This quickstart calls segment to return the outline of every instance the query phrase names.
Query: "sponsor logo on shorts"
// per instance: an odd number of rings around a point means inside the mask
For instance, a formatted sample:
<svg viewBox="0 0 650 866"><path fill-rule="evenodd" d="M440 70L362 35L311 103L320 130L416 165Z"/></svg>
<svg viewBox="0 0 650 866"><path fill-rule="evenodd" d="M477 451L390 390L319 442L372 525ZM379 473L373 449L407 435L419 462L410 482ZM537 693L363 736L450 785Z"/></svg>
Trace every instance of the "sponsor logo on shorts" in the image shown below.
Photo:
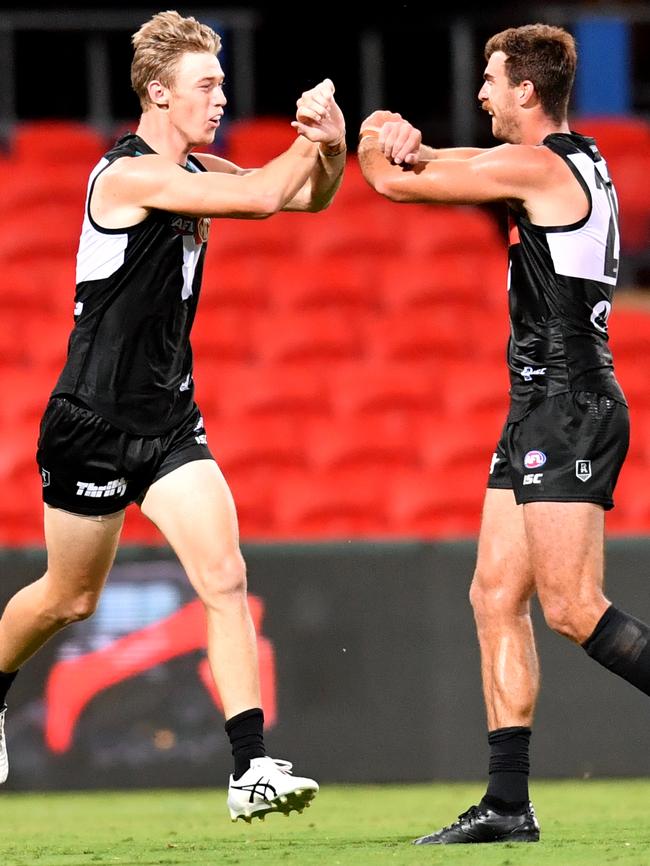
<svg viewBox="0 0 650 866"><path fill-rule="evenodd" d="M45 487L49 486L51 478L50 476L50 472L44 468L41 468L40 472L42 479L42 486Z"/></svg>
<svg viewBox="0 0 650 866"><path fill-rule="evenodd" d="M523 476L523 485L542 484L543 473L537 473L533 474L527 474Z"/></svg>
<svg viewBox="0 0 650 866"><path fill-rule="evenodd" d="M576 461L576 477L583 482L588 481L592 476L592 471L591 460L586 460L582 459Z"/></svg>
<svg viewBox="0 0 650 866"><path fill-rule="evenodd" d="M541 376L545 375L547 371L547 367L541 368L534 368L531 366L526 366L521 370L521 374L525 382L531 382L534 376Z"/></svg>
<svg viewBox="0 0 650 866"><path fill-rule="evenodd" d="M601 332L606 334L608 330L607 324L608 318L611 312L611 303L604 300L599 302L593 307L590 320L594 327Z"/></svg>
<svg viewBox="0 0 650 866"><path fill-rule="evenodd" d="M524 466L528 469L533 469L541 467L545 464L547 459L545 454L538 450L532 450L527 452L524 458Z"/></svg>
<svg viewBox="0 0 650 866"><path fill-rule="evenodd" d="M94 498L121 496L126 492L127 483L124 477L110 481L103 485L97 485L91 482L77 482L77 496L82 496Z"/></svg>
<svg viewBox="0 0 650 866"><path fill-rule="evenodd" d="M497 453L498 452L494 452L492 456L489 474L492 475L496 466L500 459Z"/></svg>

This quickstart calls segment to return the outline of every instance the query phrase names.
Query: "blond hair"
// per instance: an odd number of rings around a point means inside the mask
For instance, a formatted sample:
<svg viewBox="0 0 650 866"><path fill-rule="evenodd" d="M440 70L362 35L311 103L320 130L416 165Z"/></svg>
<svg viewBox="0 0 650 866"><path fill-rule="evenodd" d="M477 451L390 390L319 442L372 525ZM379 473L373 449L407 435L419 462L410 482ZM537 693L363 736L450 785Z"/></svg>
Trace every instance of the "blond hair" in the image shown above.
<svg viewBox="0 0 650 866"><path fill-rule="evenodd" d="M221 46L221 38L209 26L202 24L192 17L182 17L177 11L166 11L158 13L140 27L131 39L134 50L134 55L131 67L131 81L133 89L138 96L143 110L147 109L151 104L147 89L150 82L156 80L168 87L172 86L180 57L187 52L217 54Z"/></svg>

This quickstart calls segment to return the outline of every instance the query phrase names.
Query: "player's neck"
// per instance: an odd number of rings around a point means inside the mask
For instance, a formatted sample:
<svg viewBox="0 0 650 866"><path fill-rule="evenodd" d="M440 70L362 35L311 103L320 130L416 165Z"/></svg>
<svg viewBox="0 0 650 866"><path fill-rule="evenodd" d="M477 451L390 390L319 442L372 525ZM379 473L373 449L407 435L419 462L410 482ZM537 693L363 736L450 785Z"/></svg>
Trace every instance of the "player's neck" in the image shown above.
<svg viewBox="0 0 650 866"><path fill-rule="evenodd" d="M192 149L185 138L180 135L179 131L168 122L166 115L162 115L156 111L147 111L142 114L136 133L158 154L175 162L180 165L185 165L188 155Z"/></svg>
<svg viewBox="0 0 650 866"><path fill-rule="evenodd" d="M530 145L536 145L543 141L549 135L559 133L568 133L571 131L567 119L559 122L545 116L540 116L530 123L523 126L521 130L521 144Z"/></svg>

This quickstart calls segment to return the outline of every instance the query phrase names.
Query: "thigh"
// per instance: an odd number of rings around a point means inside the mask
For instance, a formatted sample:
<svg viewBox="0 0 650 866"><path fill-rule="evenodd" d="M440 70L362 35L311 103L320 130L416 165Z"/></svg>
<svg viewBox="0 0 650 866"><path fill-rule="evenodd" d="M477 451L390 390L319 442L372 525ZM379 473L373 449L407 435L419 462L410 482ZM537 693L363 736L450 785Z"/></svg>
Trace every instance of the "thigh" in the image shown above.
<svg viewBox="0 0 650 866"><path fill-rule="evenodd" d="M525 528L540 603L545 609L556 602L563 599L572 605L585 605L600 597L603 583L604 543L604 509L597 504L582 502L532 502L522 506L524 514Z"/></svg>
<svg viewBox="0 0 650 866"><path fill-rule="evenodd" d="M195 585L202 580L205 572L224 563L238 561L240 557L237 518L233 498L226 482L216 462L211 459L200 459L186 463L169 472L152 484L141 504L142 511L161 531L177 554L190 579Z"/></svg>
<svg viewBox="0 0 650 866"><path fill-rule="evenodd" d="M483 590L519 601L528 600L534 591L534 583L522 508L516 502L512 490L500 489L487 489L485 497L478 546L476 573L474 579L474 588Z"/></svg>
<svg viewBox="0 0 650 866"><path fill-rule="evenodd" d="M124 512L98 519L73 514L45 505L44 512L44 527L48 561L47 568L47 581L59 596L70 596L85 592L100 593L115 556L124 519Z"/></svg>

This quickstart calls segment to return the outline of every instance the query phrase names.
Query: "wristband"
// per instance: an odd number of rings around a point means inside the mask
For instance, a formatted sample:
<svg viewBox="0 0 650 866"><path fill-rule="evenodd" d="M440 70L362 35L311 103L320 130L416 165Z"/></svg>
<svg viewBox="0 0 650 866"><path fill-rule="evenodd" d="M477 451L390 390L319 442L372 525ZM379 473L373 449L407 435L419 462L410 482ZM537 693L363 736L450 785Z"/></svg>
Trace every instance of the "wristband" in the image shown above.
<svg viewBox="0 0 650 866"><path fill-rule="evenodd" d="M379 131L372 128L367 128L369 129L362 130L359 135L359 142L363 141L363 138L371 136L377 138L379 137Z"/></svg>
<svg viewBox="0 0 650 866"><path fill-rule="evenodd" d="M341 139L331 144L319 144L319 151L323 157L330 158L338 156L346 151L346 144L345 135Z"/></svg>

